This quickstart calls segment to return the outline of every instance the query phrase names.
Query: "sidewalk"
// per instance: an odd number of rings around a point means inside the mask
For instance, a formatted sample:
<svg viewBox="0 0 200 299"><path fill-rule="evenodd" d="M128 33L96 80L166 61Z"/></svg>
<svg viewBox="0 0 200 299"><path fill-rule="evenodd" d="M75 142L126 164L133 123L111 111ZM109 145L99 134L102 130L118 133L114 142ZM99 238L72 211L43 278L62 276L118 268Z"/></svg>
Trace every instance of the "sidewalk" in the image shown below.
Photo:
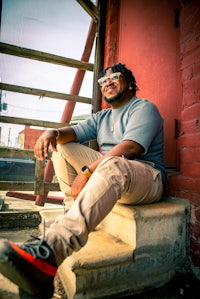
<svg viewBox="0 0 200 299"><path fill-rule="evenodd" d="M152 290L144 292L140 294L128 297L122 297L120 298L145 299L162 299L160 298L169 299L195 299L199 298L200 290L199 280L198 282L191 274L183 274L174 278L168 283L164 286L157 289ZM2 214L5 212L16 213L15 215L19 214L23 212L28 215L30 213L49 210L53 209L53 210L57 209L62 211L63 208L62 205L52 204L47 203L44 207L36 206L34 201L20 199L6 196L6 192L0 192L0 198L4 200L4 205ZM18 229L14 228L10 229L0 229L0 238L6 238L11 240L15 242L22 242L30 238L31 235L38 236L38 228L33 226L28 229ZM19 299L17 286L16 286L9 281L0 274L0 299ZM67 298L64 291L59 279L56 279L55 285L56 289L55 296L51 299L65 299ZM60 194L54 194L56 193L50 195L60 196Z"/></svg>
<svg viewBox="0 0 200 299"><path fill-rule="evenodd" d="M43 207L37 206L34 201L21 199L12 197L6 196L7 191L0 191L0 210L3 209L0 213L3 218L4 214L7 221L8 226L9 226L8 222L13 218L17 219L18 215L22 213L30 219L28 219L29 223L32 219L27 216L31 213L36 213L42 210L44 211L54 209L58 209L62 211L63 208L62 205L46 203ZM38 236L38 229L37 225L35 227L34 222L29 224L33 228L4 228L0 227L0 238L8 239L18 243L22 243L28 239L32 236ZM10 282L10 281L0 274L0 299L19 299L18 290L17 286ZM58 298L62 299L67 298L63 295L61 298L59 294L63 292L59 284L59 281L56 281L57 288L57 293L56 297L51 298L54 299ZM49 195L53 196L62 197L61 192L50 192ZM38 214L38 220L35 216L33 218L33 222L34 220L36 225L39 220L39 212ZM22 226L21 220L16 221L16 225ZM31 194L31 192L22 192L24 193ZM1 202L4 202L3 206L2 206Z"/></svg>
<svg viewBox="0 0 200 299"><path fill-rule="evenodd" d="M6 195L7 191L0 191L0 199L2 199L5 201L6 209L10 211L12 210L19 211L37 211L46 209L57 208L61 208L61 205L59 204L46 203L43 207L35 205L35 202L31 200L27 200L13 197L10 197ZM54 197L52 196L59 197L63 197L62 193L60 192L49 192L49 194L48 195ZM33 195L33 192L24 191L23 194L29 194Z"/></svg>

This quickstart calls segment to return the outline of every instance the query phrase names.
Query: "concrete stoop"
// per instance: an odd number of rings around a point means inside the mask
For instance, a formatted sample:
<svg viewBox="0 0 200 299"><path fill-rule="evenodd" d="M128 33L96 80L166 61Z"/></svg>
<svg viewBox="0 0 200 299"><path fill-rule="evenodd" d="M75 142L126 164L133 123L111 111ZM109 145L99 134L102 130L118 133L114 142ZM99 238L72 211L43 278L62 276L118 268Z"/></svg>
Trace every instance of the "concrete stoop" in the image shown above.
<svg viewBox="0 0 200 299"><path fill-rule="evenodd" d="M139 293L145 290L158 287L168 282L183 266L186 263L188 255L188 226L190 214L190 206L187 200L172 198L167 198L158 203L140 206L128 206L116 204L112 211L102 222L95 231L90 234L88 242L84 248L68 257L59 268L58 274L65 290L68 299L112 298L122 297L127 295ZM42 218L48 216L41 213ZM53 218L57 215L54 213Z"/></svg>

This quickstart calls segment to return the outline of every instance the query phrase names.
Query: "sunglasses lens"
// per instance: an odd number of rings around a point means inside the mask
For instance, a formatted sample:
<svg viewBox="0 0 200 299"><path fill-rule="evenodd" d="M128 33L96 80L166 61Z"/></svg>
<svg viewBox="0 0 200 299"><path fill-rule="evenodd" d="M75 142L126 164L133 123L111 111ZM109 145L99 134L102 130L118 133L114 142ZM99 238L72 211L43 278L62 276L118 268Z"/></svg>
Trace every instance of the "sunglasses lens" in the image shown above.
<svg viewBox="0 0 200 299"><path fill-rule="evenodd" d="M98 82L101 87L105 84L107 83L107 78L109 77L103 77L99 79L98 78Z"/></svg>
<svg viewBox="0 0 200 299"><path fill-rule="evenodd" d="M121 74L122 73L114 73L110 75L110 80L113 81L118 80Z"/></svg>
<svg viewBox="0 0 200 299"><path fill-rule="evenodd" d="M109 76L100 78L99 80L98 78L98 82L101 87L107 83L109 79L110 80L113 81L111 82L118 80L119 80L121 73L119 72L117 73L113 73Z"/></svg>

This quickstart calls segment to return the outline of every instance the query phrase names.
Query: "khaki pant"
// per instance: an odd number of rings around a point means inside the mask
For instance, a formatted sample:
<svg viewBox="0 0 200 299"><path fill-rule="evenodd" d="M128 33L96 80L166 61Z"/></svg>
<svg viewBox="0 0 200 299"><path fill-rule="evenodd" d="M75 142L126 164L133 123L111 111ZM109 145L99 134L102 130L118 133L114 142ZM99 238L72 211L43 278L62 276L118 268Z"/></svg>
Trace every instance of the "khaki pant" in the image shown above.
<svg viewBox="0 0 200 299"><path fill-rule="evenodd" d="M124 204L145 204L159 201L162 195L163 189L160 171L154 169L152 165L136 160L129 160L123 157L118 157L112 156L102 161L90 178L85 186L77 197L69 211L65 214L58 216L54 222L47 231L45 239L55 253L58 265L68 256L72 254L73 251L77 251L86 244L88 238L88 234L97 226L112 209L117 201ZM67 197L70 193L70 187L77 174L84 165L88 165L93 161L99 158L101 154L85 146L75 143L64 144L58 146L58 151L53 154L53 161L56 174L60 184L61 190Z"/></svg>

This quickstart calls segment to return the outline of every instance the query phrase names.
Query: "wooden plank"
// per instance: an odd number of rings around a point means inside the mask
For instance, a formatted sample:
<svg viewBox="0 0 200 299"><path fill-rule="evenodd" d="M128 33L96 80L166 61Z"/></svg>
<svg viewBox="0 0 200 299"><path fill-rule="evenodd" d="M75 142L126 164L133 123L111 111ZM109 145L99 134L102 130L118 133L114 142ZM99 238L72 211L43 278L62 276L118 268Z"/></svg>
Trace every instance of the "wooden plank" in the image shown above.
<svg viewBox="0 0 200 299"><path fill-rule="evenodd" d="M95 100L93 104L93 112L95 113L101 110L102 98L102 94L98 85L98 76L101 71L102 71L104 64L104 58L105 38L106 17L106 9L107 5L106 1L99 1L99 5L101 13L101 15L98 24L98 35L96 43L95 60L94 76L93 91L93 97Z"/></svg>
<svg viewBox="0 0 200 299"><path fill-rule="evenodd" d="M42 160L36 160L35 173L35 179L34 190L34 194L39 195L44 195L44 174L45 164L45 160L41 161Z"/></svg>
<svg viewBox="0 0 200 299"><path fill-rule="evenodd" d="M0 52L6 54L35 60L65 66L76 68L88 71L93 71L93 67L94 65L90 63L69 58L64 57L39 51L21 47L1 42L0 45Z"/></svg>
<svg viewBox="0 0 200 299"><path fill-rule="evenodd" d="M0 181L0 190L9 191L34 191L34 182L27 182L9 181ZM51 191L60 191L60 188L58 183L50 183L45 182L44 185L44 191L45 193Z"/></svg>
<svg viewBox="0 0 200 299"><path fill-rule="evenodd" d="M13 148L0 147L0 155L1 157L12 158L29 158L34 159L34 151L32 150L13 149Z"/></svg>
<svg viewBox="0 0 200 299"><path fill-rule="evenodd" d="M24 191L33 191L34 189L34 182L23 182L19 181L21 182L15 181L0 181L0 190L4 190L9 191L7 190Z"/></svg>
<svg viewBox="0 0 200 299"><path fill-rule="evenodd" d="M50 128L58 128L64 126L70 126L69 124L65 123L66 124L60 123L58 123L46 121L37 120L24 118L20 118L7 116L0 115L0 122L5 123L19 124L24 125L32 126L36 126Z"/></svg>
<svg viewBox="0 0 200 299"><path fill-rule="evenodd" d="M34 150L17 149L4 147L0 147L0 155L1 157L10 158L20 158L35 159L34 154ZM47 159L51 159L52 154L51 150L50 152L49 150Z"/></svg>
<svg viewBox="0 0 200 299"><path fill-rule="evenodd" d="M33 88L29 87L25 87L9 84L4 83L0 83L0 89L19 93L29 94L41 97L42 98L46 97L64 100L68 100L68 101L84 103L88 104L92 104L92 99L90 98L78 96L77 95L67 94L50 91Z"/></svg>
<svg viewBox="0 0 200 299"><path fill-rule="evenodd" d="M100 1L99 4L101 15L99 19L98 26L98 34L96 43L95 60L94 76L93 91L93 97L95 100L93 104L93 112L95 113L101 110L102 96L100 89L97 82L98 76L104 65L104 56L105 38L105 34L106 14L106 1ZM98 150L98 145L96 140L92 140L89 144L90 147L95 150Z"/></svg>

